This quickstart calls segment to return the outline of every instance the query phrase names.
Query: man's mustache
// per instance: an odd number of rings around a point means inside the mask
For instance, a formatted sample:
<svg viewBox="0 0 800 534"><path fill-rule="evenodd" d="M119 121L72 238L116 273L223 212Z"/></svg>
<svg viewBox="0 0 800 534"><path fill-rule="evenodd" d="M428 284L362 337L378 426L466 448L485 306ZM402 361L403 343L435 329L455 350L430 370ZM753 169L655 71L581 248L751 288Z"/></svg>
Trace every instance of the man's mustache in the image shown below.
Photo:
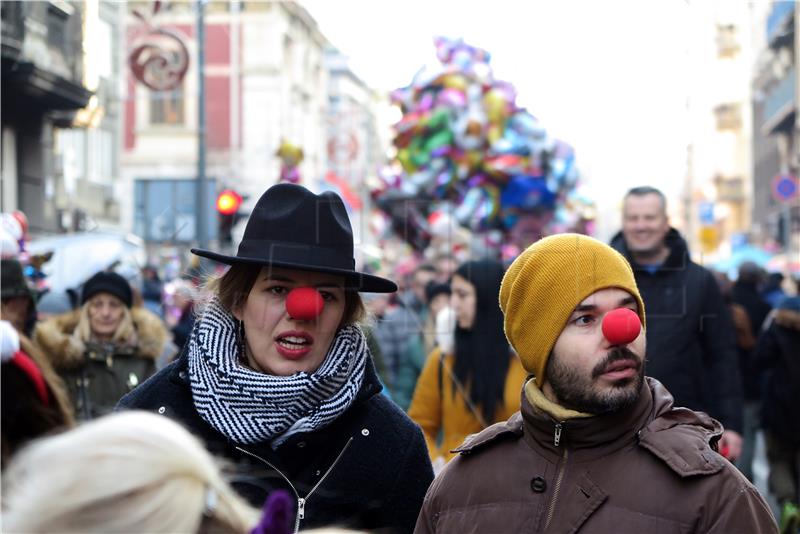
<svg viewBox="0 0 800 534"><path fill-rule="evenodd" d="M629 360L635 362L636 369L639 370L642 365L642 359L637 354L625 347L615 347L608 352L607 356L594 367L592 371L592 377L596 378L602 375L610 364L619 361Z"/></svg>

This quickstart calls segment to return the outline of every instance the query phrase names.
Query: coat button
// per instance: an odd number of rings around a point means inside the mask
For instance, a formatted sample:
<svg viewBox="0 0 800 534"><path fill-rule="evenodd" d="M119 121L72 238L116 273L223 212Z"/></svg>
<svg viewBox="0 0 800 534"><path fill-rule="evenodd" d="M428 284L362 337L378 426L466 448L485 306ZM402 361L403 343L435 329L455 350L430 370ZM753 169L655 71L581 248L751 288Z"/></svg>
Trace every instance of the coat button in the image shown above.
<svg viewBox="0 0 800 534"><path fill-rule="evenodd" d="M164 414L166 410L164 406L162 406L158 408L158 413L160 414Z"/></svg>
<svg viewBox="0 0 800 534"><path fill-rule="evenodd" d="M545 491L547 486L546 481L540 476L535 476L531 481L531 488L534 492L541 493Z"/></svg>
<svg viewBox="0 0 800 534"><path fill-rule="evenodd" d="M300 448L304 448L306 446L306 442L305 441L301 441L297 443L297 447Z"/></svg>
<svg viewBox="0 0 800 534"><path fill-rule="evenodd" d="M361 432L363 436L367 436L371 433L370 432L367 428L363 428Z"/></svg>
<svg viewBox="0 0 800 534"><path fill-rule="evenodd" d="M179 378L183 380L185 380L187 376L186 372L184 371L180 371L179 374Z"/></svg>

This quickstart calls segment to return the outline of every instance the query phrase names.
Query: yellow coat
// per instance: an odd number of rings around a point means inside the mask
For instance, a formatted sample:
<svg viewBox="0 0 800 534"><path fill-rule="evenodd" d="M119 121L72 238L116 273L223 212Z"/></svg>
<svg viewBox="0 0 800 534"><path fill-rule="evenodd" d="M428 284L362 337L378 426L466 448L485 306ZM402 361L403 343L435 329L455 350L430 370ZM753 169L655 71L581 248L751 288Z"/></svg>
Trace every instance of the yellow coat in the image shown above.
<svg viewBox="0 0 800 534"><path fill-rule="evenodd" d="M461 390L455 385L453 367L454 355L447 355L444 359L443 367L444 371L441 383L441 397L439 388L440 352L437 348L428 357L419 377L409 410L408 415L422 428L432 461L441 456L447 461L455 455L449 452L459 446L468 435L479 432L483 429L483 425L478 417L466 404ZM521 391L527 375L516 355L512 353L505 386L504 403L498 406L495 413L495 420L487 422L489 425L506 420L520 408ZM436 445L440 429L443 433L441 445ZM476 410L482 416L479 405ZM468 388L462 392L468 393ZM455 387L456 393L452 395Z"/></svg>

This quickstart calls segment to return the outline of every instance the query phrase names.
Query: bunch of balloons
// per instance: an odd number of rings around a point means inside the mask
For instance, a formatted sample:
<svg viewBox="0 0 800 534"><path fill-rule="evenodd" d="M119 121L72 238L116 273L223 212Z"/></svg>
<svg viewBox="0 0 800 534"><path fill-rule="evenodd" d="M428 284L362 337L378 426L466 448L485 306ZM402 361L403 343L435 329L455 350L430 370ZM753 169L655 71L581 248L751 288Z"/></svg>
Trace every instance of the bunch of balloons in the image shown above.
<svg viewBox="0 0 800 534"><path fill-rule="evenodd" d="M373 198L417 250L428 242L431 232L426 223L432 214L448 213L462 226L474 232L507 231L524 215L544 211L553 214L576 184L578 177L573 149L568 144L551 137L535 117L516 104L516 91L510 83L494 79L488 52L459 40L437 37L434 41L439 65L420 69L409 86L394 90L389 98L404 113L395 127L396 134L393 140L396 156L393 166L381 175L372 190Z"/></svg>

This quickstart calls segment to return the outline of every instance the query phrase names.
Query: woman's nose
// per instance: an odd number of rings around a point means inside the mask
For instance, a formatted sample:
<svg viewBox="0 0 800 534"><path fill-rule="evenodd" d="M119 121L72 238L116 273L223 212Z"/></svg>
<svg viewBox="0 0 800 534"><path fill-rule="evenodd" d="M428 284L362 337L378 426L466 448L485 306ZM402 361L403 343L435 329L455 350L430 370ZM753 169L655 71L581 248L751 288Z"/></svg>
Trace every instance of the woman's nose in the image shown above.
<svg viewBox="0 0 800 534"><path fill-rule="evenodd" d="M290 291L286 299L286 309L291 319L309 321L317 318L322 312L324 308L324 300L319 292L314 287L299 287Z"/></svg>

